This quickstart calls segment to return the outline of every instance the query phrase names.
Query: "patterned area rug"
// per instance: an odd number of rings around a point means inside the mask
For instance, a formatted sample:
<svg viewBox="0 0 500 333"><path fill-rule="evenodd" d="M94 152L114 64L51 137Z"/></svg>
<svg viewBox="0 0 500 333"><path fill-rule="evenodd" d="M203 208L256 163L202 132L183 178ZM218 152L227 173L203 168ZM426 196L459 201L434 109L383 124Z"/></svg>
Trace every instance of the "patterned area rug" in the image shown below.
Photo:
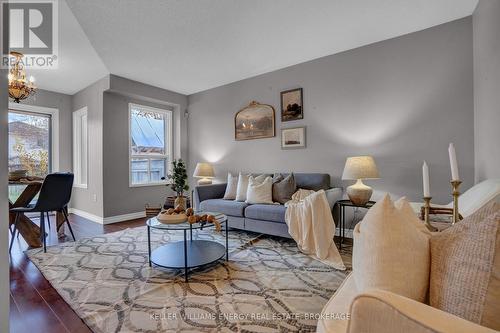
<svg viewBox="0 0 500 333"><path fill-rule="evenodd" d="M147 236L145 226L50 247L45 254L39 249L29 250L27 254L59 293L94 332L239 332L301 332L316 331L317 315L347 275L347 271L338 271L300 253L293 241L238 231L229 231L230 260L192 271L186 284L182 271L150 268L147 261ZM182 232L152 230L152 249L165 243L182 239ZM214 240L224 244L224 236L212 230L194 232L195 238ZM349 272L351 265L351 254L345 251L342 255Z"/></svg>

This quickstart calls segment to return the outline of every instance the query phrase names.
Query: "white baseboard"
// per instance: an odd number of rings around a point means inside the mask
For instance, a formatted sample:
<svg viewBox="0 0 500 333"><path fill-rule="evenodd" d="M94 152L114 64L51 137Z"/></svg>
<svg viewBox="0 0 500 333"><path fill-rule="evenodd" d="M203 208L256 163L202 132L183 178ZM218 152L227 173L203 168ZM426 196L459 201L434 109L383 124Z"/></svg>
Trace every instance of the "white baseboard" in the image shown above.
<svg viewBox="0 0 500 333"><path fill-rule="evenodd" d="M109 224L121 222L135 219L142 218L146 216L144 211L126 214L114 216L106 217L101 217L85 211L73 208L69 208L69 213L77 215L87 219L94 222L101 224Z"/></svg>
<svg viewBox="0 0 500 333"><path fill-rule="evenodd" d="M74 208L69 208L68 211L70 214L74 214L94 222L101 224L103 224L103 217L98 216L88 212Z"/></svg>
<svg viewBox="0 0 500 333"><path fill-rule="evenodd" d="M146 217L146 215L145 211L139 211L141 212L137 212L126 214L108 217L103 218L103 224L109 224L126 221L142 218Z"/></svg>

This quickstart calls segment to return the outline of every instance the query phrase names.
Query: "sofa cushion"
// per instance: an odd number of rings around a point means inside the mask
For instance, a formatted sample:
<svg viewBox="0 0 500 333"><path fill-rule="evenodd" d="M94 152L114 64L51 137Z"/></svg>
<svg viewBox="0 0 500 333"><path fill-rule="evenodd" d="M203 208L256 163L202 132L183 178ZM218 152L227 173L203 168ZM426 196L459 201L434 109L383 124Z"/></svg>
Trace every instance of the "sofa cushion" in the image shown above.
<svg viewBox="0 0 500 333"><path fill-rule="evenodd" d="M207 199L209 200L201 201L200 206L201 210L211 212L217 212L232 216L244 217L244 211L248 204L244 202L232 201L221 199Z"/></svg>
<svg viewBox="0 0 500 333"><path fill-rule="evenodd" d="M245 210L245 217L257 220L263 220L268 221L285 223L285 214L286 208L282 205L270 205L257 204L253 205L249 205Z"/></svg>
<svg viewBox="0 0 500 333"><path fill-rule="evenodd" d="M439 309L479 324L500 331L500 318L499 314L500 304L500 204L492 202L453 226L432 236L431 243L430 305Z"/></svg>

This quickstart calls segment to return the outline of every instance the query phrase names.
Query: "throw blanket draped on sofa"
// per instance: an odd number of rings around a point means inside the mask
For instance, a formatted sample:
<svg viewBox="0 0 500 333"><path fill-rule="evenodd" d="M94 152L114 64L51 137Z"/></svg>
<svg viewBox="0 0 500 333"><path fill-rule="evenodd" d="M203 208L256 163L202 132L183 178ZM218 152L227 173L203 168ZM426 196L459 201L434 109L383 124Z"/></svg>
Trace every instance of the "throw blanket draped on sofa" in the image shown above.
<svg viewBox="0 0 500 333"><path fill-rule="evenodd" d="M303 253L307 254L320 261L337 269L342 270L346 270L341 257L333 241L335 230L335 225L324 190L316 191L299 189L285 205L287 208L285 215L285 220L288 226L289 233L297 243L298 247Z"/></svg>

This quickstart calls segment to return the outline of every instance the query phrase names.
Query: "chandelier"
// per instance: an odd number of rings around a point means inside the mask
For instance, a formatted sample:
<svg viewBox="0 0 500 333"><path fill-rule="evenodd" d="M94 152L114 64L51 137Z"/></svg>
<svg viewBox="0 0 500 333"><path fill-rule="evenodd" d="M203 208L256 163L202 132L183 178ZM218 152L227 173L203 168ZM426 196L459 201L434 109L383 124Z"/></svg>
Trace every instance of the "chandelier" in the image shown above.
<svg viewBox="0 0 500 333"><path fill-rule="evenodd" d="M36 88L34 84L34 79L31 75L28 81L26 78L26 73L22 62L23 54L18 52L11 52L10 54L15 58L14 63L9 71L8 78L8 85L9 97L13 99L17 103L27 98L32 95L36 92Z"/></svg>

